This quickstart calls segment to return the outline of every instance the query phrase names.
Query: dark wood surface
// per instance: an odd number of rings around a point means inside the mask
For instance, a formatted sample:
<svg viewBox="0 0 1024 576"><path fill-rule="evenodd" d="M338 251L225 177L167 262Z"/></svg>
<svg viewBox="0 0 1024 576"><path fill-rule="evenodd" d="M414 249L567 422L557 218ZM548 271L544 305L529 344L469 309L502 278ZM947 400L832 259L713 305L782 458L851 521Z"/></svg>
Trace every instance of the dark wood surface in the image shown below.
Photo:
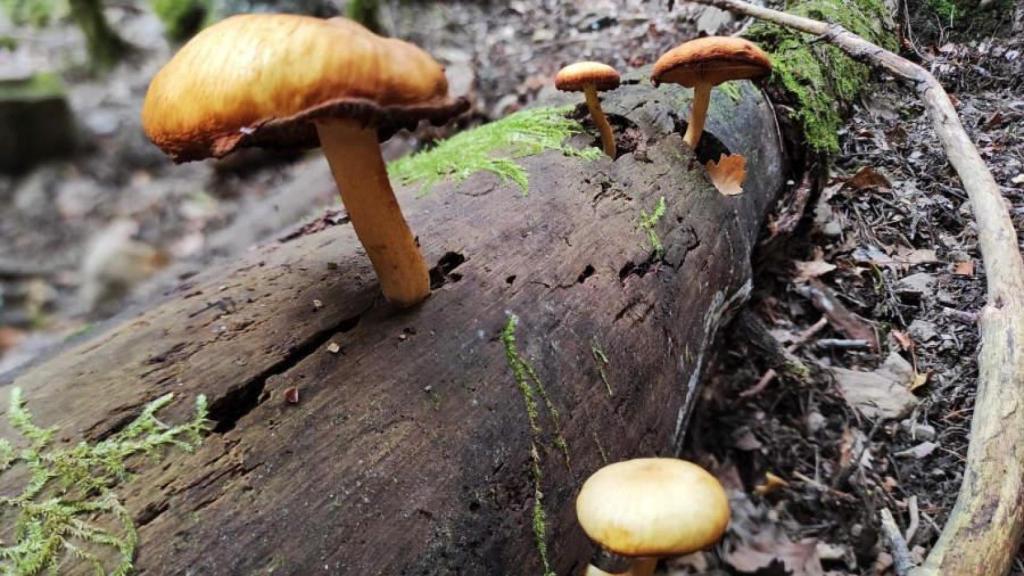
<svg viewBox="0 0 1024 576"><path fill-rule="evenodd" d="M101 438L133 418L145 403L171 390L178 395L164 419L178 422L189 416L196 393L208 395L218 427L196 454L174 454L118 490L141 527L136 565L142 574L541 574L533 527L534 487L530 444L538 441L550 557L557 574L568 574L588 558L590 547L575 522L573 498L581 481L604 462L642 455L671 455L679 446L715 332L750 290L750 253L765 215L786 180L785 155L771 107L754 87L746 83L738 100L716 91L708 128L727 148L748 155L747 192L726 198L713 189L679 137L680 119L688 110L688 91L667 86L656 90L634 74L620 90L604 97L606 110L620 131L628 123L639 146L616 160L587 161L550 152L522 160L531 177L528 195L488 174L477 174L460 184L441 184L420 199L412 188L398 193L429 262L444 264L443 283L421 307L401 313L381 301L372 270L347 223L255 250L243 260L205 271L169 292L163 302L64 351L16 378L39 424L60 426L64 441ZM556 447L555 423L541 402L539 435L532 436L526 411L499 337L510 313L519 316L518 351L532 364L558 412L570 462ZM638 219L664 195L668 210L656 229L665 247L664 261L655 259ZM286 404L282 392L293 385L301 391L299 404ZM595 358L594 347L605 353L607 365Z"/></svg>

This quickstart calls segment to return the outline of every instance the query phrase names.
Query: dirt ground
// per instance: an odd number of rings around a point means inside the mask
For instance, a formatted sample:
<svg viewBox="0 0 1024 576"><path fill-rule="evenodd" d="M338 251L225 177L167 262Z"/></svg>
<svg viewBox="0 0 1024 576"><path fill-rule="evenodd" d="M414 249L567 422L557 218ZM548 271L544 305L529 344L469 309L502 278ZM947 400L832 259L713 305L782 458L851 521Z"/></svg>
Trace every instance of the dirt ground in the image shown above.
<svg viewBox="0 0 1024 576"><path fill-rule="evenodd" d="M984 277L965 196L913 94L882 76L877 85L851 112L830 177L793 235L766 241L758 262L751 313L724 336L688 438L687 456L715 470L732 492L735 522L720 549L673 562L670 573L775 575L888 574L890 561L878 534L879 510L891 509L919 557L932 545L960 486L975 387L976 314L984 302ZM52 344L159 292L162 287L222 258L231 258L259 242L272 241L311 215L338 205L325 162L316 153L290 159L258 153L218 162L172 166L140 133L138 111L148 80L173 50L161 37L159 22L143 9L112 5L109 17L139 52L131 61L100 80L81 73L82 40L64 23L29 32L0 23L0 35L18 39L18 49L0 52L0 70L62 69L86 150L69 161L44 164L23 176L0 181L0 374L34 358ZM732 32L738 25L725 15L697 17L697 8L680 2L518 0L497 6L470 2L420 3L385 2L384 23L395 35L420 43L446 65L454 92L472 95L475 121L495 118L524 106L549 89L554 72L573 59L597 59L620 67L645 65L670 46L698 32ZM1001 185L1017 225L1024 225L1024 45L1010 9L1000 16L942 18L930 5L911 1L905 52L929 67L955 97L964 122ZM768 362L750 341L750 323L762 326L807 368L807 376L791 371L767 379ZM387 153L397 157L442 134L430 131L394 138Z"/></svg>

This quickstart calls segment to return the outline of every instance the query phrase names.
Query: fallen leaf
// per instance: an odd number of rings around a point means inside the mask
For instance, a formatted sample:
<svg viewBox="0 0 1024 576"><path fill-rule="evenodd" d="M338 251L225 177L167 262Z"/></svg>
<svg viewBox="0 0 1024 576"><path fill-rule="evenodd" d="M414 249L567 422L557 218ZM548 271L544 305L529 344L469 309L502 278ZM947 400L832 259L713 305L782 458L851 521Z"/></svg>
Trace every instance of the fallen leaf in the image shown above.
<svg viewBox="0 0 1024 576"><path fill-rule="evenodd" d="M340 345L336 342L330 342L327 347L327 351L332 354L337 354L341 349Z"/></svg>
<svg viewBox="0 0 1024 576"><path fill-rule="evenodd" d="M970 277L974 275L974 264L973 260L969 260L965 261L954 263L954 275L965 276Z"/></svg>
<svg viewBox="0 0 1024 576"><path fill-rule="evenodd" d="M284 397L285 401L289 404L297 404L299 401L299 392L298 388L293 386L285 389L284 392Z"/></svg>
<svg viewBox="0 0 1024 576"><path fill-rule="evenodd" d="M825 576L817 550L817 540L810 538L803 539L798 542L792 542L783 536L766 547L760 542L756 542L751 545L741 545L723 555L723 560L736 572L742 574L787 574L791 576Z"/></svg>
<svg viewBox="0 0 1024 576"><path fill-rule="evenodd" d="M914 343L912 339L908 333L898 330L892 330L890 333L904 351L910 350L914 347Z"/></svg>
<svg viewBox="0 0 1024 576"><path fill-rule="evenodd" d="M810 279L819 277L836 269L836 265L819 259L811 261L795 261L794 264L797 274L794 280L798 282L802 282Z"/></svg>
<svg viewBox="0 0 1024 576"><path fill-rule="evenodd" d="M938 446L935 442L926 441L906 450L894 453L895 456L900 457L919 459L922 459L928 456L938 448Z"/></svg>
<svg viewBox="0 0 1024 576"><path fill-rule="evenodd" d="M705 166L712 184L724 195L729 196L739 195L743 192L742 186L746 175L746 158L739 154L733 154L727 155L723 154L717 163L713 161L708 161Z"/></svg>
<svg viewBox="0 0 1024 576"><path fill-rule="evenodd" d="M755 486L754 491L759 495L763 496L789 486L787 481L771 472L766 472L764 482Z"/></svg>
<svg viewBox="0 0 1024 576"><path fill-rule="evenodd" d="M864 166L854 176L847 180L846 185L855 189L860 190L868 188L874 188L886 190L891 189L891 182L883 175L870 166Z"/></svg>
<svg viewBox="0 0 1024 576"><path fill-rule="evenodd" d="M917 372L914 376L912 381L909 386L909 390L913 392L927 384L931 372Z"/></svg>
<svg viewBox="0 0 1024 576"><path fill-rule="evenodd" d="M910 410L919 401L909 390L915 375L913 367L897 352L892 352L878 369L868 372L837 368L832 369L841 393L849 405L861 412L865 417L889 419L898 418Z"/></svg>

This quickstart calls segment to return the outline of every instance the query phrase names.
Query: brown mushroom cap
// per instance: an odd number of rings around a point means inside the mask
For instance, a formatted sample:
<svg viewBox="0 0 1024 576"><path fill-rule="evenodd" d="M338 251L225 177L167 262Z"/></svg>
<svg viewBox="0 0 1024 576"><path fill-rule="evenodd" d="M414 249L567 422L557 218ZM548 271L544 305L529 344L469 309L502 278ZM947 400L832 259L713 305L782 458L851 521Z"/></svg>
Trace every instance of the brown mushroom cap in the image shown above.
<svg viewBox="0 0 1024 576"><path fill-rule="evenodd" d="M583 91L587 85L592 85L599 91L616 89L620 83L620 75L615 69L608 65L599 62L585 61L571 64L562 68L555 77L555 87L561 91Z"/></svg>
<svg viewBox="0 0 1024 576"><path fill-rule="evenodd" d="M696 39L682 44L663 54L654 65L652 79L655 85L663 82L679 84L690 88L699 83L719 84L728 80L751 79L762 77L770 73L772 66L768 56L758 47L750 41L736 37L722 37L713 36Z"/></svg>
<svg viewBox="0 0 1024 576"><path fill-rule="evenodd" d="M327 117L353 118L378 127L382 138L388 137L397 129L414 126L422 118L441 124L469 107L465 99L449 100L444 69L424 51L404 41L379 37L355 22L340 18L326 20L303 16L279 14L235 15L203 30L187 43L152 80L142 110L143 127L149 138L177 162L227 155L240 147L255 146L294 148L316 147L319 143L313 121Z"/></svg>
<svg viewBox="0 0 1024 576"><path fill-rule="evenodd" d="M584 484L575 502L579 523L590 538L611 552L627 557L660 557L687 554L710 546L721 537L727 526L730 514L727 496L716 478L700 467L687 461L670 458L642 458L610 464L597 471Z"/></svg>

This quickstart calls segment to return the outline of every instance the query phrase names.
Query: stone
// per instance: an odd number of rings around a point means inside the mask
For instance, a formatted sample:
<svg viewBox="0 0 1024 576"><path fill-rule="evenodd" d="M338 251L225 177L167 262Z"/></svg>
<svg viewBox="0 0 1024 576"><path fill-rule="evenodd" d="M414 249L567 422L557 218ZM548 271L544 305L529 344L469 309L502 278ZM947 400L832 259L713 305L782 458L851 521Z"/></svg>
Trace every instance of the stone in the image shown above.
<svg viewBox="0 0 1024 576"><path fill-rule="evenodd" d="M54 74L40 73L25 78L0 81L0 173L21 174L43 161L70 156L75 148L75 130L74 121L61 80Z"/></svg>

